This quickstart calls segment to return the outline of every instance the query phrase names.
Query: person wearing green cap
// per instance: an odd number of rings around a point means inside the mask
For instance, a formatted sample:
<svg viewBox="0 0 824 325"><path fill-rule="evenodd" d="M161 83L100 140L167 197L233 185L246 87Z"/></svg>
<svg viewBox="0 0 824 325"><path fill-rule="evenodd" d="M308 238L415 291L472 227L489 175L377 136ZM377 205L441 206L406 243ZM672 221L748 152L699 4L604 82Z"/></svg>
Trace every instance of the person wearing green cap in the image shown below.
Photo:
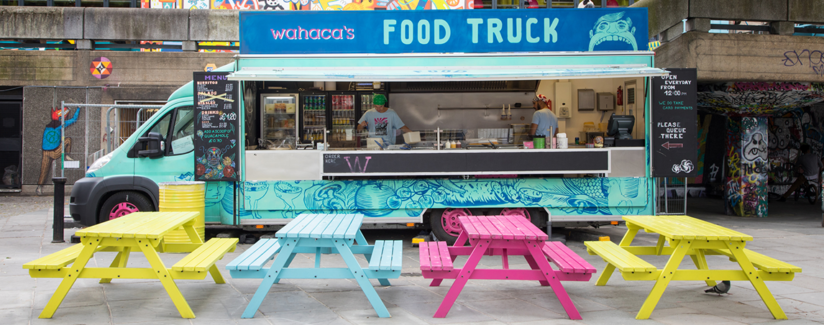
<svg viewBox="0 0 824 325"><path fill-rule="evenodd" d="M387 99L385 95L376 93L373 97L373 108L364 113L358 122L358 131L367 129L370 137L378 137L383 139L384 144L392 145L396 143L396 130L400 130L405 133L411 131L402 121L393 109L386 107L386 103Z"/></svg>

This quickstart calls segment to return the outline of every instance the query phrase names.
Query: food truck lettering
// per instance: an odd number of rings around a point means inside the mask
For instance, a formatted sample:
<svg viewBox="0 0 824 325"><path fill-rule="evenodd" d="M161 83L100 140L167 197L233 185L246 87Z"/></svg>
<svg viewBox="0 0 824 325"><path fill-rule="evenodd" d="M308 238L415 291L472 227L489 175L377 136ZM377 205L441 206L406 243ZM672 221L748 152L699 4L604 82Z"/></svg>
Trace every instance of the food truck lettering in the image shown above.
<svg viewBox="0 0 824 325"><path fill-rule="evenodd" d="M355 38L355 33L354 29L348 28L344 25L343 28L333 29L323 28L325 29L305 29L300 26L296 29L279 29L281 30L270 29L273 37L276 40L288 39L289 40L321 40L319 39L327 40L331 39L340 40L344 39L344 32L346 39L350 40Z"/></svg>
<svg viewBox="0 0 824 325"><path fill-rule="evenodd" d="M369 161L373 157L369 156L365 157L365 161L363 166L361 168L359 157L356 156L354 159L354 169L352 164L350 161L350 156L345 156L344 158L348 165L350 170L350 172L354 173L357 172L361 173L365 173L368 165Z"/></svg>
<svg viewBox="0 0 824 325"><path fill-rule="evenodd" d="M647 38L647 8L605 8L596 10L540 11L500 11L398 12L292 12L285 14L274 12L240 12L241 54L342 53L451 53L574 51L636 51Z"/></svg>

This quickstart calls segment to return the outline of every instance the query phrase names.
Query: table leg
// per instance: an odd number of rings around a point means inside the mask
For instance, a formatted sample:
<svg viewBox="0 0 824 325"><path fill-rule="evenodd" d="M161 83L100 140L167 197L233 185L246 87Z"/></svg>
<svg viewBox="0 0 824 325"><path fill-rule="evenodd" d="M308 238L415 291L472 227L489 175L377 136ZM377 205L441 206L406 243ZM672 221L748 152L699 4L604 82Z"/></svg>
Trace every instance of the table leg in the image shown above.
<svg viewBox="0 0 824 325"><path fill-rule="evenodd" d="M456 278L439 307L434 316L436 318L445 318L447 314L456 300L465 285L471 276L479 262L489 246L490 240L479 240L469 257L463 268L456 270L459 272L460 276Z"/></svg>
<svg viewBox="0 0 824 325"><path fill-rule="evenodd" d="M288 268L296 255L297 254L291 254L286 261L286 262L283 267L284 268ZM279 283L280 277L279 277L275 279L274 284L275 284Z"/></svg>
<svg viewBox="0 0 824 325"><path fill-rule="evenodd" d="M83 243L84 247L68 271L53 295L48 302L39 316L39 318L50 318L52 317L75 282L77 278L82 272L90 258L92 257L97 247L96 242L90 242L88 243Z"/></svg>
<svg viewBox="0 0 824 325"><path fill-rule="evenodd" d="M697 269L702 270L708 270L708 264L705 257L704 250L702 249L694 249L696 255L690 255L691 258L695 265ZM717 284L715 280L706 280L706 285L712 287Z"/></svg>
<svg viewBox="0 0 824 325"><path fill-rule="evenodd" d="M735 243L725 242L730 251L742 269L749 279L755 289L759 294L763 301L774 317L776 319L787 319L787 317L762 279L757 275L758 273L744 252L744 243L739 244Z"/></svg>
<svg viewBox="0 0 824 325"><path fill-rule="evenodd" d="M662 249L663 251L664 244L666 241L666 237L662 235L659 235L656 246L656 255L661 255Z"/></svg>
<svg viewBox="0 0 824 325"><path fill-rule="evenodd" d="M383 318L390 317L390 314L369 280L365 275L362 269L351 250L344 242L339 246L335 246L347 265L367 298L377 313L379 317Z"/></svg>
<svg viewBox="0 0 824 325"><path fill-rule="evenodd" d="M195 318L195 315L188 304L177 286L168 270L163 263L155 249L147 239L137 240L138 246L141 250L154 271L155 271L158 278L170 297L172 301L183 318Z"/></svg>
<svg viewBox="0 0 824 325"><path fill-rule="evenodd" d="M113 261L110 265L110 268L125 268L127 264L131 249L131 247L126 246L122 247ZM110 278L104 278L99 281L99 283L110 283L112 279Z"/></svg>
<svg viewBox="0 0 824 325"><path fill-rule="evenodd" d="M197 244L202 244L204 243L200 236L194 228L194 223L192 222L191 224L185 225L182 226L184 230L187 234L192 243Z"/></svg>
<svg viewBox="0 0 824 325"><path fill-rule="evenodd" d="M280 277L280 271L287 265L287 261L291 261L295 254L293 253L294 249L297 245L297 241L292 241L291 243L287 243L284 241L280 252L275 259L272 265L267 273L264 277L260 285L241 316L243 318L253 318L263 300L273 284L279 281Z"/></svg>
<svg viewBox="0 0 824 325"><path fill-rule="evenodd" d="M524 256L531 269L536 270L540 270L540 268L533 257L530 255L526 255ZM539 283L543 286L548 286L551 284L545 280L540 280Z"/></svg>
<svg viewBox="0 0 824 325"><path fill-rule="evenodd" d="M640 229L640 228L633 227L630 223L627 223L628 229L618 246L630 246L635 237ZM596 282L596 286L605 286L613 273L615 272L615 267L611 264L607 264Z"/></svg>
<svg viewBox="0 0 824 325"><path fill-rule="evenodd" d="M670 258L665 266L647 298L638 313L635 319L648 319L654 309L679 266L689 250L691 245L691 241L686 240L682 240L675 243L675 248Z"/></svg>
<svg viewBox="0 0 824 325"><path fill-rule="evenodd" d="M527 242L526 245L527 248L548 282L571 320L580 320L583 319L560 281L555 275L555 271L551 267L540 248L532 242L533 243Z"/></svg>

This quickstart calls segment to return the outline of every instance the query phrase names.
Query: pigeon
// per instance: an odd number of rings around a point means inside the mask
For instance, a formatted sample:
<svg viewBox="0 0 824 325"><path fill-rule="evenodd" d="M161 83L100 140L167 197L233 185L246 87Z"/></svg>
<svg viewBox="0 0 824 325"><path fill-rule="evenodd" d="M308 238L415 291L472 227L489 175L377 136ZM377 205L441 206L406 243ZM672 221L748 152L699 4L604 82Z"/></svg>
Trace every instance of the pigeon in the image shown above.
<svg viewBox="0 0 824 325"><path fill-rule="evenodd" d="M705 290L705 293L715 293L719 295L723 294L728 293L731 287L731 282L729 281L722 281L722 282L711 288Z"/></svg>

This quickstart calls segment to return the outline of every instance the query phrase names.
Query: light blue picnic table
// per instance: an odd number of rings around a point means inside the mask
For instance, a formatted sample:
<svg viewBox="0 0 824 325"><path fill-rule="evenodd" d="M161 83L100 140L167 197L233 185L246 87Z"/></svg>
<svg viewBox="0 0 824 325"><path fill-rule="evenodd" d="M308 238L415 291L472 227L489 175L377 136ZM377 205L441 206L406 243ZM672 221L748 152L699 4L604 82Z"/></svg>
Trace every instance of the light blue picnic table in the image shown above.
<svg viewBox="0 0 824 325"><path fill-rule="evenodd" d="M390 317L389 313L369 280L377 278L381 285L390 286L388 279L400 277L402 265L402 241L376 241L374 245L368 245L360 229L363 219L362 214L308 214L300 215L276 233L276 237L271 239L262 239L228 264L227 268L233 278L259 278L263 280L241 318L253 318L267 293L281 279L355 279L376 311L379 317ZM315 253L315 268L293 268L289 267L295 256L300 253ZM340 254L348 268L320 268L321 254ZM363 254L369 262L368 268L362 268L353 254ZM271 259L275 261L268 267L264 266Z"/></svg>

